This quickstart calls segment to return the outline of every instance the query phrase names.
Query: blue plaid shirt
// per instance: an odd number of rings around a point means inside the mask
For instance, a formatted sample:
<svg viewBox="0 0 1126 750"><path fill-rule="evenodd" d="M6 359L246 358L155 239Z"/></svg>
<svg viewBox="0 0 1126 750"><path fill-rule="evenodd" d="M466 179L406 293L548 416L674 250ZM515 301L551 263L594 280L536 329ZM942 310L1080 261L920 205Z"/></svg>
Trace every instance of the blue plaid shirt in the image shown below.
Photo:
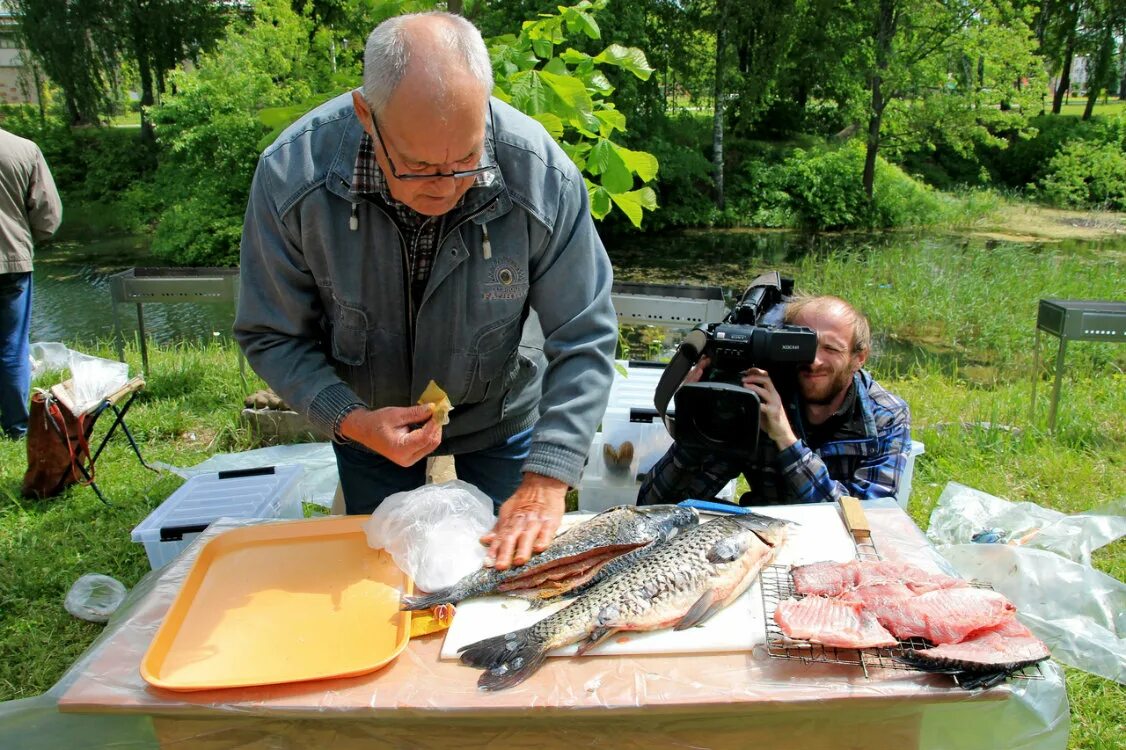
<svg viewBox="0 0 1126 750"><path fill-rule="evenodd" d="M675 443L644 478L638 497L639 504L674 503L688 498L711 499L733 478L744 473L751 490L740 499L742 505L788 504L833 501L846 494L863 500L895 496L906 461L905 453L910 447L910 413L906 403L880 386L866 371L855 373L852 387L857 397L845 400L852 404L832 435L816 448L810 449L798 402L792 402L786 410L799 441L780 452L772 440L761 434L754 457L725 456Z"/></svg>

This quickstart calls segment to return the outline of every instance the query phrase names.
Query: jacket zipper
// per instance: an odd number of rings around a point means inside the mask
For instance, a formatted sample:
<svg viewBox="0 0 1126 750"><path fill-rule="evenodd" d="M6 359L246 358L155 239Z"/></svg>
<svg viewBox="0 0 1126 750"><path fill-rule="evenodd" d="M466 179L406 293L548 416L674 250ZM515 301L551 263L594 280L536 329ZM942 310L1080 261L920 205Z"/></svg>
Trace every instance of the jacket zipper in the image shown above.
<svg viewBox="0 0 1126 750"><path fill-rule="evenodd" d="M383 214L394 228L400 240L399 244L402 264L404 271L404 287L406 298L406 311L408 326L408 349L411 372L410 376L413 381L416 325L415 313L413 307L413 275L407 251L407 244L403 235L397 224L383 208L369 199L368 202ZM431 272L433 272L433 263L446 240L463 225L495 206L496 202L494 199L476 211L464 217L438 238L435 250L435 256L432 260ZM415 238L414 249L417 250L418 239L421 235L421 229L434 217L427 217Z"/></svg>
<svg viewBox="0 0 1126 750"><path fill-rule="evenodd" d="M413 282L414 270L410 261L411 255L407 251L405 242L401 242L403 266L404 266L405 288L407 304L407 313L409 337L409 347L412 375L413 380L413 373L416 326L413 298ZM418 244L423 232L433 217L426 217L419 227L412 244L412 252L417 260ZM434 252L434 256L431 260L431 273L433 270L433 264L440 246L440 241Z"/></svg>

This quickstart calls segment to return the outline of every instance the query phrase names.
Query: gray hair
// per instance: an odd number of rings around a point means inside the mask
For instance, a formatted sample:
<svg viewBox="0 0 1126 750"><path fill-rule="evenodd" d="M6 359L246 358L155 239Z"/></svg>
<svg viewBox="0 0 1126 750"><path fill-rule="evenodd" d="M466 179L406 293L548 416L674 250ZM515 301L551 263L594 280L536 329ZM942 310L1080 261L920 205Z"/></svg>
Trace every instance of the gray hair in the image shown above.
<svg viewBox="0 0 1126 750"><path fill-rule="evenodd" d="M435 84L435 97L444 96L446 65L453 61L459 70L465 70L481 83L487 101L493 87L493 72L488 52L479 30L465 18L454 14L434 11L396 16L381 23L371 32L366 43L364 65L363 95L375 114L381 114L407 71L416 41L409 27L418 19L434 19L440 22L434 26L441 44L442 52L425 60Z"/></svg>

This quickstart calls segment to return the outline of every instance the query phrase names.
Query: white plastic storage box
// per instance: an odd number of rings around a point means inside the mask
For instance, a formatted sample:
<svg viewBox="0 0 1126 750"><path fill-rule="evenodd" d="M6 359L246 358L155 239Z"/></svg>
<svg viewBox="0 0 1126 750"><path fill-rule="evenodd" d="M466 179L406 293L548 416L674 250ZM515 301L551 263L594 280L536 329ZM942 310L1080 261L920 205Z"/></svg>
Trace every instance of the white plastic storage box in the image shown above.
<svg viewBox="0 0 1126 750"><path fill-rule="evenodd" d="M615 466L605 458L603 449L604 441L604 433L596 433L588 455L588 461L578 488L578 509L583 512L596 513L617 505L635 505L641 484L635 472L638 462L636 455L630 468ZM736 482L733 478L718 494L718 498L734 502ZM642 475L664 454L663 449L648 465ZM657 423L663 431L663 424Z"/></svg>
<svg viewBox="0 0 1126 750"><path fill-rule="evenodd" d="M899 505L906 510L909 500L913 476L913 466L916 458L925 452L925 446L923 442L912 440L906 455L906 463L902 474L900 478L896 495L896 499Z"/></svg>
<svg viewBox="0 0 1126 750"><path fill-rule="evenodd" d="M278 466L236 470L197 475L189 479L137 526L132 530L131 541L143 543L152 569L160 568L172 560L182 551L212 522L220 517L297 519L303 517L298 485L303 470L301 466Z"/></svg>

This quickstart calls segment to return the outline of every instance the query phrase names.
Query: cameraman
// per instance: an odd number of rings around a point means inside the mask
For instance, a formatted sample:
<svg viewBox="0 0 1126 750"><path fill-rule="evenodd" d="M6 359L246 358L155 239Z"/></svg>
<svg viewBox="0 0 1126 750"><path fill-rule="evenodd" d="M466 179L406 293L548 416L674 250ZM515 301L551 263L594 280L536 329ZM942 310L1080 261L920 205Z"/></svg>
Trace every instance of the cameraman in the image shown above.
<svg viewBox="0 0 1126 750"><path fill-rule="evenodd" d="M746 477L751 489L740 498L740 505L782 504L833 501L845 494L862 499L894 497L906 462L904 452L910 445L909 410L905 402L885 390L862 368L870 352L870 330L866 318L846 301L832 296L797 297L786 305L785 323L809 327L818 333L817 355L812 363L799 368L794 396L785 403L765 369L752 368L743 373L742 385L756 393L761 401L758 425L747 425L764 433L753 456L724 455L675 442L645 477L638 495L638 504L674 503L688 498L709 499L740 472ZM700 381L710 361L704 356L687 374L683 383Z"/></svg>

